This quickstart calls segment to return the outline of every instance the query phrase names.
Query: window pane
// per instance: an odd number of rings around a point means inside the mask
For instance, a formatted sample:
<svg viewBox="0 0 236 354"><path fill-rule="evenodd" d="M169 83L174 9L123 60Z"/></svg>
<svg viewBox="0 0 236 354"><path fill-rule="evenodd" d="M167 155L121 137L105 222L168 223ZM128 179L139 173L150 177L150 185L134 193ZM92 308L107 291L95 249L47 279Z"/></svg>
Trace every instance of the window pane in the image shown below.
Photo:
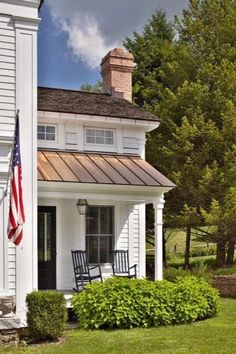
<svg viewBox="0 0 236 354"><path fill-rule="evenodd" d="M96 137L96 143L99 144L104 144L104 138L102 137Z"/></svg>
<svg viewBox="0 0 236 354"><path fill-rule="evenodd" d="M113 131L105 131L105 137L113 138Z"/></svg>
<svg viewBox="0 0 236 354"><path fill-rule="evenodd" d="M40 132L45 132L45 126L39 125L38 124L37 131Z"/></svg>
<svg viewBox="0 0 236 354"><path fill-rule="evenodd" d="M55 134L48 134L47 132L46 136L46 140L54 141L55 139Z"/></svg>
<svg viewBox="0 0 236 354"><path fill-rule="evenodd" d="M111 207L101 207L100 216L100 225L101 231L100 229L101 234L113 234L113 208Z"/></svg>
<svg viewBox="0 0 236 354"><path fill-rule="evenodd" d="M104 131L102 130L96 130L96 137L103 138L104 136Z"/></svg>
<svg viewBox="0 0 236 354"><path fill-rule="evenodd" d="M47 133L51 133L55 134L55 127L53 126L46 126L46 131Z"/></svg>
<svg viewBox="0 0 236 354"><path fill-rule="evenodd" d="M112 146L113 142L113 138L105 138L105 144L111 144Z"/></svg>
<svg viewBox="0 0 236 354"><path fill-rule="evenodd" d="M97 234L99 233L98 226L98 211L99 211L97 207L89 207L86 219L86 234L93 235L93 234Z"/></svg>
<svg viewBox="0 0 236 354"><path fill-rule="evenodd" d="M99 238L96 236L87 236L86 239L86 247L88 254L88 262L91 263L97 263L99 262L98 255L98 244Z"/></svg>
<svg viewBox="0 0 236 354"><path fill-rule="evenodd" d="M113 256L113 238L114 240L113 228L114 220L113 222L114 209L110 206L89 206L88 211L86 218L86 247L88 254L89 262L94 263L111 263Z"/></svg>
<svg viewBox="0 0 236 354"><path fill-rule="evenodd" d="M95 130L91 129L86 129L86 136L95 136Z"/></svg>
<svg viewBox="0 0 236 354"><path fill-rule="evenodd" d="M88 144L95 144L96 142L95 137L93 137L87 136L87 139L86 140Z"/></svg>
<svg viewBox="0 0 236 354"><path fill-rule="evenodd" d="M38 133L37 136L38 140L45 140L45 134L43 133Z"/></svg>
<svg viewBox="0 0 236 354"><path fill-rule="evenodd" d="M107 236L101 236L100 239L100 262L103 263L107 263L109 258L108 253L109 255L109 238L111 237Z"/></svg>

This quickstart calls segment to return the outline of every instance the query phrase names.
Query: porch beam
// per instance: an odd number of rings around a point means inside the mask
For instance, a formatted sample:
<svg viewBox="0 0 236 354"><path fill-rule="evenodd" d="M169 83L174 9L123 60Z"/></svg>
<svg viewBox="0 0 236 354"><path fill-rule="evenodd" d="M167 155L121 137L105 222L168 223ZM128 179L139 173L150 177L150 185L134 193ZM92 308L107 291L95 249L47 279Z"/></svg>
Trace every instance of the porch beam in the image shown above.
<svg viewBox="0 0 236 354"><path fill-rule="evenodd" d="M164 199L164 195L162 194L157 201L154 202L153 205L155 213L155 280L162 280L163 278L163 217Z"/></svg>

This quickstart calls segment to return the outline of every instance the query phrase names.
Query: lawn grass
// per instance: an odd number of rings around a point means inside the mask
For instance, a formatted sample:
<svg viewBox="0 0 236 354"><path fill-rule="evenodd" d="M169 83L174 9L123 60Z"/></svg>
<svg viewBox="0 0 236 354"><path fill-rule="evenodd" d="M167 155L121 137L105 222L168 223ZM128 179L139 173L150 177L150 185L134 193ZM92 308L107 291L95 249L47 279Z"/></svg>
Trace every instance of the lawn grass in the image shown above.
<svg viewBox="0 0 236 354"><path fill-rule="evenodd" d="M49 344L37 346L29 346L24 348L12 349L0 349L0 353L23 354L29 353L42 354L49 354L53 353L62 354L68 353L73 354L77 353L82 354L138 354L155 353L178 354L182 353L195 354L231 354L236 352L236 299L221 299L222 307L218 317L195 323L191 325L186 325L163 327L147 329L118 330L116 331L91 331L79 330L67 331L65 344Z"/></svg>

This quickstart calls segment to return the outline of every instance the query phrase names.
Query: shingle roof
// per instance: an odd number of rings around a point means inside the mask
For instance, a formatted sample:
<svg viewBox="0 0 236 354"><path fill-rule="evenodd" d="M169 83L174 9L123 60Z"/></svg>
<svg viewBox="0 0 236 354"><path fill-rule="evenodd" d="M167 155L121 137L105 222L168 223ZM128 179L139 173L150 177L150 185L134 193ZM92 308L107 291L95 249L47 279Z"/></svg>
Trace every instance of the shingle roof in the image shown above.
<svg viewBox="0 0 236 354"><path fill-rule="evenodd" d="M88 153L61 151L54 151L40 150L38 153L38 181L68 182L81 183L126 185L139 186L170 187L176 187L172 182L139 156L129 155Z"/></svg>
<svg viewBox="0 0 236 354"><path fill-rule="evenodd" d="M79 114L103 116L134 119L153 121L160 121L159 118L152 114L122 98L114 97L108 94L86 92L62 89L38 87L38 110L43 111L48 111Z"/></svg>

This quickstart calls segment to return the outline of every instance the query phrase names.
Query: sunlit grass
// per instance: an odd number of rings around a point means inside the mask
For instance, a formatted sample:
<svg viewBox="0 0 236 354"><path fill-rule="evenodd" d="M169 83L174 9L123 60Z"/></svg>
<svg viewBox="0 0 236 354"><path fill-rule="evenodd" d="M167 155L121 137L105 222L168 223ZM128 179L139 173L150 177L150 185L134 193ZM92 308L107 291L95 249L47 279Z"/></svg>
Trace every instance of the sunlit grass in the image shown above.
<svg viewBox="0 0 236 354"><path fill-rule="evenodd" d="M189 325L174 326L145 329L119 330L115 331L96 331L72 330L67 332L65 343L61 344L49 344L37 346L29 346L24 348L0 350L3 353L14 353L21 354L25 353L48 354L54 353L61 354L69 353L73 354L77 353L82 354L139 354L154 353L178 354L182 353L195 354L230 354L235 353L236 343L236 299L222 299L222 307L218 317L199 322Z"/></svg>

